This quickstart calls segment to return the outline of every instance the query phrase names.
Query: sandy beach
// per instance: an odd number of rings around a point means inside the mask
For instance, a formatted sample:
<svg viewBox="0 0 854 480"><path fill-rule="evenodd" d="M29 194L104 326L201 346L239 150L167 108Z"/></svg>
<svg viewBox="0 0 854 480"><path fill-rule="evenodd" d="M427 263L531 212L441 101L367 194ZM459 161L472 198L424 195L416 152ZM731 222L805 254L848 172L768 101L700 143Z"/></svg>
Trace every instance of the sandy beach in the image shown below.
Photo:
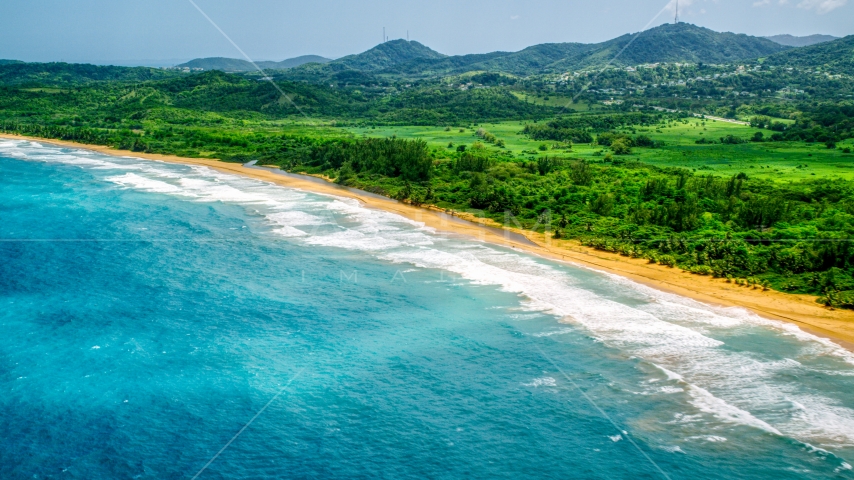
<svg viewBox="0 0 854 480"><path fill-rule="evenodd" d="M278 174L274 171L207 159L199 159L117 150L106 147L55 140L0 134L3 139L29 140L66 147L86 149L109 155L134 157L152 160L209 167L219 171L253 178L308 191L356 199L368 207L396 213L439 230L467 236L553 259L571 263L622 276L660 290L691 298L704 303L724 306L745 308L764 318L792 323L814 334L828 338L850 350L854 350L854 311L829 309L818 304L815 296L790 294L735 285L724 280L687 273L679 269L649 263L642 259L634 259L586 248L574 241L556 240L528 231L497 228L489 222L476 223L478 219L468 218L463 214L453 217L438 209L426 207L417 207L367 193L316 180Z"/></svg>

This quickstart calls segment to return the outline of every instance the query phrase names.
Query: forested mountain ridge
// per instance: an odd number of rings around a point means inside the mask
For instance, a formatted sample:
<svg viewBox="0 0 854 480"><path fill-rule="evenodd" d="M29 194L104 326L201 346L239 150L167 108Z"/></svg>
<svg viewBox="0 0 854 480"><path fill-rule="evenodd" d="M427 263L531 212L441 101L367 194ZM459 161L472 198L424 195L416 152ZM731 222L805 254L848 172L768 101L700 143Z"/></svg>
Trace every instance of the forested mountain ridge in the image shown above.
<svg viewBox="0 0 854 480"><path fill-rule="evenodd" d="M496 52L481 54L445 56L418 43L400 40L384 43L362 54L348 56L327 64L331 68L314 70L313 74L319 77L348 69L366 73L418 77L433 77L458 74L474 71L498 72L521 76L526 76L600 67L607 65L630 66L649 63L674 62L720 64L752 60L789 49L768 39L739 34L718 32L686 23L662 25L643 32L628 34L605 42L594 44L572 43L556 43L535 45L516 52ZM293 74L304 78L308 70L296 69Z"/></svg>
<svg viewBox="0 0 854 480"><path fill-rule="evenodd" d="M225 72L242 72L255 70L250 62L240 59L220 57L211 57L209 58L199 58L191 60L182 64L176 65L176 68L205 69L203 70L217 70Z"/></svg>
<svg viewBox="0 0 854 480"><path fill-rule="evenodd" d="M431 49L416 41L395 40L384 42L369 50L359 54L346 56L329 63L334 70L351 69L367 72L374 72L383 70L415 60L426 59L440 59L446 56Z"/></svg>
<svg viewBox="0 0 854 480"><path fill-rule="evenodd" d="M148 67L136 67L102 66L87 64L72 64L59 62L49 63L27 63L14 61L9 63L0 63L0 85L66 86L86 84L92 82L137 82L170 78L181 75L180 72Z"/></svg>
<svg viewBox="0 0 854 480"><path fill-rule="evenodd" d="M598 44L565 43L553 44L542 44L469 66L490 71L501 71L518 75L545 74L599 67L609 64L619 66L634 66L642 64L669 62L720 64L751 60L781 51L787 48L768 40L743 34L721 33L687 23L667 24L642 32L626 35Z"/></svg>
<svg viewBox="0 0 854 480"><path fill-rule="evenodd" d="M819 68L824 67L835 73L845 73L849 75L854 75L854 34L834 41L800 48L791 49L768 57L763 63L769 65L808 68Z"/></svg>
<svg viewBox="0 0 854 480"><path fill-rule="evenodd" d="M261 62L265 65L258 64L263 68L276 68L278 69L291 68L310 63L316 63L325 64L334 60L317 55L304 55L277 62L269 62L269 66L266 62Z"/></svg>
<svg viewBox="0 0 854 480"><path fill-rule="evenodd" d="M217 70L225 72L249 72L257 70L249 61L239 59L219 57L212 57L210 58L200 58L175 66L178 68L184 68L210 70ZM292 68L309 63L327 63L331 61L330 59L316 55L304 55L279 62L271 61L260 61L255 63L261 68L266 69L275 70Z"/></svg>
<svg viewBox="0 0 854 480"><path fill-rule="evenodd" d="M471 72L489 72L504 73L521 77L599 68L606 65L623 66L668 62L719 64L750 61L779 54L771 61L780 63L793 62L799 64L830 64L850 68L851 58L843 53L852 49L846 39L803 48L814 49L807 52L783 46L766 39L739 34L721 33L686 23L663 25L640 33L628 34L599 44L557 43L535 45L516 52L495 52L480 54L446 56L414 41L398 40L383 43L365 52L331 61L318 56L305 56L278 62L258 62L261 68L275 71L278 79L313 83L376 84L383 80L434 79ZM169 69L109 67L55 63L40 64L4 61L0 65L0 83L8 85L72 85L95 81L145 81L171 77L180 73ZM248 61L226 58L195 59L178 67L241 73L252 72L256 69Z"/></svg>
<svg viewBox="0 0 854 480"><path fill-rule="evenodd" d="M836 40L840 37L818 34L806 36L795 36L787 34L781 34L783 35L766 36L766 38L782 45L793 47L803 47Z"/></svg>
<svg viewBox="0 0 854 480"><path fill-rule="evenodd" d="M484 71L505 73L523 76L548 72L551 65L562 59L581 56L595 49L595 45L576 43L552 43L532 46L517 52L497 52L447 57L440 59L417 59L389 70L388 73L450 75L474 71Z"/></svg>
<svg viewBox="0 0 854 480"><path fill-rule="evenodd" d="M414 124L429 125L467 122L546 118L554 113L555 109L524 102L504 89L395 89L394 96L385 88L351 90L303 82L277 82L278 86L290 96L290 102L267 82L260 82L243 75L209 71L196 74L173 74L177 77L145 82L93 82L88 85L65 89L41 88L0 87L0 117L16 121L47 123L81 122L97 128L119 128L123 125L147 121L185 124L198 121L205 122L205 112L255 120L307 115L326 118L371 120L382 124Z"/></svg>
<svg viewBox="0 0 854 480"><path fill-rule="evenodd" d="M675 62L722 64L750 60L776 53L788 48L766 39L742 34L715 31L687 23L662 25L643 32L625 35L597 45L596 49L578 59L570 58L554 63L553 68L575 69L607 64L613 57L615 65L631 66L650 63Z"/></svg>

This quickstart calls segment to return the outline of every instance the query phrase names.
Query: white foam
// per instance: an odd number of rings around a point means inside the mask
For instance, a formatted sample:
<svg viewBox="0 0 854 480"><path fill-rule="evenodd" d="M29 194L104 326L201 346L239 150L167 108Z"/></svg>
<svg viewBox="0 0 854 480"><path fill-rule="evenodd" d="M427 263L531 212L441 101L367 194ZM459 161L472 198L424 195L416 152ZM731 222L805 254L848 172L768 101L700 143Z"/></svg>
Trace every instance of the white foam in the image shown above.
<svg viewBox="0 0 854 480"><path fill-rule="evenodd" d="M303 237L308 236L308 233L294 227L288 226L283 226L273 230L273 232L283 237L290 238Z"/></svg>
<svg viewBox="0 0 854 480"><path fill-rule="evenodd" d="M835 356L854 366L854 354L828 339L805 332L796 325L784 322L765 319L742 308L734 307L724 307L704 304L687 297L683 297L658 290L635 282L627 278L604 272L615 283L626 287L649 299L649 303L641 308L646 311L671 316L678 314L681 321L715 327L757 326L775 330L785 335L791 336L802 342L807 354Z"/></svg>
<svg viewBox="0 0 854 480"><path fill-rule="evenodd" d="M691 403L701 411L713 415L722 421L750 426L778 435L783 434L770 425L763 421L758 419L748 412L727 403L721 399L716 397L704 389L693 385L689 385L689 393L692 399Z"/></svg>
<svg viewBox="0 0 854 480"><path fill-rule="evenodd" d="M105 178L107 180L125 187L155 193L180 193L181 189L177 186L161 181L152 179L138 175L134 173L126 173L126 174Z"/></svg>
<svg viewBox="0 0 854 480"><path fill-rule="evenodd" d="M549 337L555 335L561 335L571 333L576 330L572 328L563 328L551 331L532 334L532 336L537 337Z"/></svg>
<svg viewBox="0 0 854 480"><path fill-rule="evenodd" d="M297 210L292 211L278 212L267 215L266 218L275 224L286 226L290 225L309 226L322 225L326 223L323 218Z"/></svg>
<svg viewBox="0 0 854 480"><path fill-rule="evenodd" d="M713 435L702 435L700 436L694 436L686 438L689 440L702 440L713 443L721 443L729 441L724 437Z"/></svg>
<svg viewBox="0 0 854 480"><path fill-rule="evenodd" d="M368 235L356 230L348 229L321 236L314 236L306 239L307 244L330 247L335 247L350 250L366 251L366 252L387 250L402 245L398 242L388 237L377 237Z"/></svg>
<svg viewBox="0 0 854 480"><path fill-rule="evenodd" d="M542 387L557 387L556 380L552 377L540 377L542 378L537 378L533 380L529 383L524 383L521 385L535 388Z"/></svg>
<svg viewBox="0 0 854 480"><path fill-rule="evenodd" d="M666 374L668 380L683 381L684 381L683 377L682 376L663 367L659 365L655 364L652 365L656 367Z"/></svg>
<svg viewBox="0 0 854 480"><path fill-rule="evenodd" d="M800 394L788 399L793 407L787 413L802 429L803 434L810 438L821 438L824 446L831 447L840 447L854 445L854 419L851 418L849 409L835 402L829 402L826 398L816 395L808 395Z"/></svg>

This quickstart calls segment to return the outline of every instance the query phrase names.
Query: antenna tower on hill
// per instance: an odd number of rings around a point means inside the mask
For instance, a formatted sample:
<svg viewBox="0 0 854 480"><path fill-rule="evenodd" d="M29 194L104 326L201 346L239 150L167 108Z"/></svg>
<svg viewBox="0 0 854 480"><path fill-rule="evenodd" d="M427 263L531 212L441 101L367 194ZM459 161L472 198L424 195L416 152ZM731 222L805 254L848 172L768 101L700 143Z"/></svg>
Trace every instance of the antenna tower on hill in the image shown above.
<svg viewBox="0 0 854 480"><path fill-rule="evenodd" d="M673 23L678 24L679 22L679 2L680 1L676 0L675 17L675 22Z"/></svg>

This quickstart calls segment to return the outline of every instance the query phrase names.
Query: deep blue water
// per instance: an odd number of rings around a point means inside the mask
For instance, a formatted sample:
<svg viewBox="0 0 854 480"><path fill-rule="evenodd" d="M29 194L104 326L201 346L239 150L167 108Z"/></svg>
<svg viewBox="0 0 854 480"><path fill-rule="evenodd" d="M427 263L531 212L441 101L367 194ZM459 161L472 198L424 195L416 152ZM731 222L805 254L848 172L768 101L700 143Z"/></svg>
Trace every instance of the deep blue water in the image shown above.
<svg viewBox="0 0 854 480"><path fill-rule="evenodd" d="M603 274L432 231L415 223L350 202L199 169L8 140L0 146L0 478L192 478L228 443L198 478L791 478L851 478L854 455L854 360L846 351L787 325L763 320L742 311L707 306Z"/></svg>

